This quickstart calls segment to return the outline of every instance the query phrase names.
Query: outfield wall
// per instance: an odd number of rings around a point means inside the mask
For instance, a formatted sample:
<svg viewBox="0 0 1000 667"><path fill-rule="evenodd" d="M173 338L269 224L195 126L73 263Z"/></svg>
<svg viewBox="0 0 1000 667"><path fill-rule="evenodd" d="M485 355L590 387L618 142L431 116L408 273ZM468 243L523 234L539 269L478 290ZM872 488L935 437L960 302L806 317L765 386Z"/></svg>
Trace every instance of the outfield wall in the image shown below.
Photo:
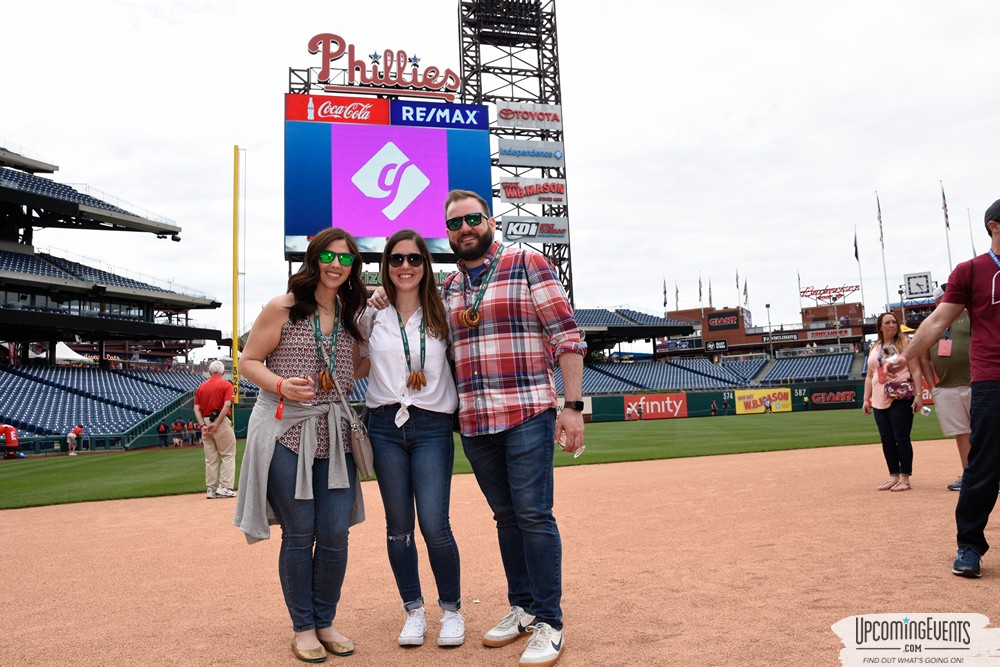
<svg viewBox="0 0 1000 667"><path fill-rule="evenodd" d="M780 387L753 387L714 391L648 392L614 396L596 396L591 398L591 422L625 421L627 406L632 405L634 413L641 405L644 419L662 419L713 416L713 402L715 406L715 416L729 416L741 414L759 414L765 412L765 399L770 400L772 413L818 410L860 408L864 393L864 380L800 383ZM929 392L925 392L925 404L930 402Z"/></svg>

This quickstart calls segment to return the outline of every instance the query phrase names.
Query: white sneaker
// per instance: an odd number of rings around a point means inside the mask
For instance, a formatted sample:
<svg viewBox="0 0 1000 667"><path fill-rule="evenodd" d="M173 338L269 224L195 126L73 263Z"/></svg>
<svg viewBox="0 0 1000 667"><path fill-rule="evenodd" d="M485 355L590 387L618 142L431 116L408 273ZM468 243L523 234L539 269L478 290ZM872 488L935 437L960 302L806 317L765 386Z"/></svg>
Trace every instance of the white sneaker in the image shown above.
<svg viewBox="0 0 1000 667"><path fill-rule="evenodd" d="M423 644L426 631L425 609L421 606L420 608L408 611L406 621L398 639L399 646L419 646Z"/></svg>
<svg viewBox="0 0 1000 667"><path fill-rule="evenodd" d="M549 667L558 661L563 645L562 630L556 630L546 623L540 622L531 628L533 635L520 659L519 667Z"/></svg>
<svg viewBox="0 0 1000 667"><path fill-rule="evenodd" d="M77 456L76 452L69 452L68 456Z"/></svg>
<svg viewBox="0 0 1000 667"><path fill-rule="evenodd" d="M526 613L520 606L512 606L511 611L500 620L495 627L485 633L483 637L483 644L490 647L500 647L510 644L527 633L529 625L533 622L534 617Z"/></svg>
<svg viewBox="0 0 1000 667"><path fill-rule="evenodd" d="M216 498L216 490L212 488L208 488L207 490L206 497L208 499L212 499Z"/></svg>
<svg viewBox="0 0 1000 667"><path fill-rule="evenodd" d="M464 626L464 618L459 611L445 611L441 621L441 627L437 642L438 646L459 646L463 644L465 639Z"/></svg>
<svg viewBox="0 0 1000 667"><path fill-rule="evenodd" d="M225 487L219 486L215 491L216 497L235 497L237 494L231 490Z"/></svg>

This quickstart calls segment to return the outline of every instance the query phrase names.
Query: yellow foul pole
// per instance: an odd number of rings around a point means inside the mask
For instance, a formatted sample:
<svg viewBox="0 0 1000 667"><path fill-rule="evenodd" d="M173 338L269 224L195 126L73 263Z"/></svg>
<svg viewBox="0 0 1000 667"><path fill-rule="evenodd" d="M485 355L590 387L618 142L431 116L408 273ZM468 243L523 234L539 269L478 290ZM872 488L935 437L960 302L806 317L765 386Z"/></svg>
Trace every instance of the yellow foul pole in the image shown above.
<svg viewBox="0 0 1000 667"><path fill-rule="evenodd" d="M234 144L234 180L233 203L233 250L232 255L233 259L232 274L232 344L231 348L232 364L232 381L234 389L234 404L239 404L239 375L238 368L239 346L238 312L239 296L238 287L239 265L238 243L239 237L239 187L240 183L239 172L239 146Z"/></svg>

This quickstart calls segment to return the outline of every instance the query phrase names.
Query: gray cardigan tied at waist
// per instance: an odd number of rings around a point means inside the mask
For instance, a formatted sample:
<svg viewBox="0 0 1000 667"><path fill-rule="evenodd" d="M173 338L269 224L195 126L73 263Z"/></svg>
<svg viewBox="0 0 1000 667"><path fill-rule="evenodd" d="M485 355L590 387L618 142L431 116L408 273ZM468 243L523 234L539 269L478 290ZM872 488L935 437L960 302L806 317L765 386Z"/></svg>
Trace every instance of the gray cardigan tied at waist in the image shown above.
<svg viewBox="0 0 1000 667"><path fill-rule="evenodd" d="M279 523L267 500L267 479L273 453L279 438L295 425L302 423L294 497L299 500L313 500L312 467L317 447L316 436L316 419L327 419L330 437L330 457L328 489L342 489L351 487L342 438L341 420L348 417L339 403L307 404L285 401L282 420L274 418L280 399L277 393L261 389L249 420L245 450L241 468L239 489L234 524L244 532L248 543L253 543L270 538L270 526ZM350 526L362 522L365 518L361 485L358 481L355 485L355 497L350 519Z"/></svg>

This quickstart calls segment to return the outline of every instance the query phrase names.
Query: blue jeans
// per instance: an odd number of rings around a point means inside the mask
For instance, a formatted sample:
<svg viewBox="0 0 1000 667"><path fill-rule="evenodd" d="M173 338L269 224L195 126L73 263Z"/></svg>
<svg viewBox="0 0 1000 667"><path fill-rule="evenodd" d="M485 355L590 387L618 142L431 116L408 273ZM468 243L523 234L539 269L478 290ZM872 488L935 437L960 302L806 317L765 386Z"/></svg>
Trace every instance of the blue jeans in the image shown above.
<svg viewBox="0 0 1000 667"><path fill-rule="evenodd" d="M414 533L415 515L427 548L429 561L437 585L439 606L445 610L455 611L461 608L459 551L449 523L450 491L454 460L454 445L451 414L438 413L410 406L408 419L401 429L393 422L400 405L394 404L373 409L369 418L369 430L374 456L374 466L386 515L388 556L404 608L412 610L423 606Z"/></svg>
<svg viewBox="0 0 1000 667"><path fill-rule="evenodd" d="M912 410L913 399L895 399L888 408L884 409L873 408L874 417L881 439L883 452L888 468L890 476L907 475L912 475L913 451L911 439L911 433L914 416Z"/></svg>
<svg viewBox="0 0 1000 667"><path fill-rule="evenodd" d="M346 489L327 489L329 459L315 459L313 463L313 500L298 500L294 499L297 455L277 442L268 474L267 499L282 526L282 536L278 565L280 583L295 632L331 627L335 617L347 564L349 519L355 496L356 472L352 456L347 456L348 474L352 486Z"/></svg>
<svg viewBox="0 0 1000 667"><path fill-rule="evenodd" d="M519 425L500 433L471 437L461 436L465 452L471 464L478 483L493 512L497 527L500 552L507 579L509 605L522 607L539 621L547 623L557 630L562 628L561 594L562 590L561 573L562 547L560 535L553 512L553 471L555 410L548 410Z"/></svg>
<svg viewBox="0 0 1000 667"><path fill-rule="evenodd" d="M984 533L990 514L996 505L1000 480L1000 381L980 381L971 383L971 426L969 464L964 473L962 486L956 508L957 540L959 546L971 546L982 556L989 548Z"/></svg>

